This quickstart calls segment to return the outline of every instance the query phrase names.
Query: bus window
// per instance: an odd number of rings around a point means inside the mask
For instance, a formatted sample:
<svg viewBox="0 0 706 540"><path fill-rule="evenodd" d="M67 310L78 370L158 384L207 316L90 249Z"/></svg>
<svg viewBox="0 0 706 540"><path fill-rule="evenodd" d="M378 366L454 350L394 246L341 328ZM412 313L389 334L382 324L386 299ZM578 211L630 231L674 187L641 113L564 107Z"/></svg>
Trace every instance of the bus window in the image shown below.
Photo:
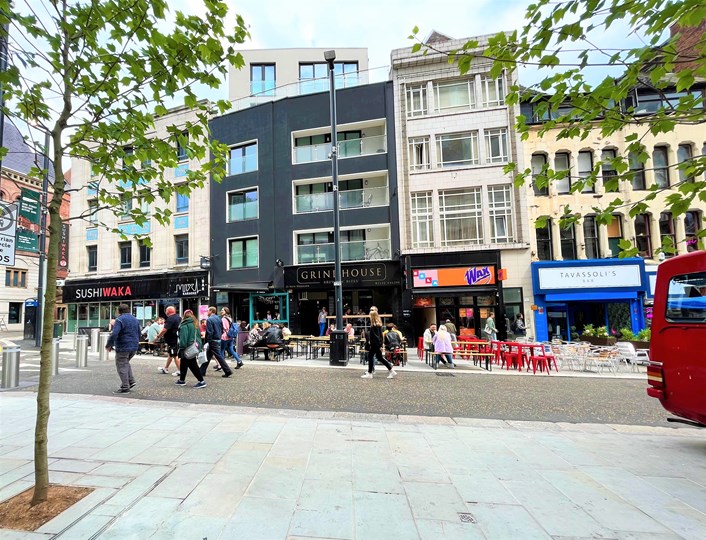
<svg viewBox="0 0 706 540"><path fill-rule="evenodd" d="M699 272L672 277L669 283L668 294L665 317L668 322L706 322L706 272Z"/></svg>

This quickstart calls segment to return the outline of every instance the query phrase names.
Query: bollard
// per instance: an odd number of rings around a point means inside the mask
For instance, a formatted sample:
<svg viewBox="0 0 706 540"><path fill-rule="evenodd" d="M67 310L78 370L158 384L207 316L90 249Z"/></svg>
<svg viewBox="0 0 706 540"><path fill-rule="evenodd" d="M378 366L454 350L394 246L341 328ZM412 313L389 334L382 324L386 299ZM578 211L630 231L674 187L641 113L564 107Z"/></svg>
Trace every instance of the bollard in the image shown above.
<svg viewBox="0 0 706 540"><path fill-rule="evenodd" d="M7 346L2 348L2 373L1 388L14 388L19 386L19 374L20 354L21 350L20 347L12 346Z"/></svg>
<svg viewBox="0 0 706 540"><path fill-rule="evenodd" d="M72 344L72 350L76 351L77 346L78 328L76 328L73 335Z"/></svg>
<svg viewBox="0 0 706 540"><path fill-rule="evenodd" d="M106 348L107 343L109 338L111 334L110 332L101 332L99 338L99 361L107 361L109 358L109 354Z"/></svg>
<svg viewBox="0 0 706 540"><path fill-rule="evenodd" d="M99 341L100 329L96 328L92 328L90 332L90 349L92 353L99 353Z"/></svg>
<svg viewBox="0 0 706 540"><path fill-rule="evenodd" d="M52 343L51 355L52 371L52 376L55 376L59 374L59 354L61 338L53 338Z"/></svg>
<svg viewBox="0 0 706 540"><path fill-rule="evenodd" d="M77 337L76 360L76 367L87 367L88 353L88 335L81 335Z"/></svg>

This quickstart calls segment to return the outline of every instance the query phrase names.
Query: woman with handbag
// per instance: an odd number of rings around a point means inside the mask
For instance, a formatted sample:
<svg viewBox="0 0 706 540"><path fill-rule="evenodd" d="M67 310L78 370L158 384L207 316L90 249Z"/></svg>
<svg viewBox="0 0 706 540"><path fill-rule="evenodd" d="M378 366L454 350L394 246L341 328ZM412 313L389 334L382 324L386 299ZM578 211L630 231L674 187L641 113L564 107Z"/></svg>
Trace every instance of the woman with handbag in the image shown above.
<svg viewBox="0 0 706 540"><path fill-rule="evenodd" d="M197 388L203 388L207 386L199 368L197 358L202 349L202 344L198 320L191 310L186 310L183 315L182 321L179 328L179 346L178 353L181 360L180 369L180 376L175 385L182 386L186 385L185 379L188 369L192 372L199 382L192 387Z"/></svg>
<svg viewBox="0 0 706 540"><path fill-rule="evenodd" d="M372 307L370 311L370 330L367 343L368 347L368 371L360 377L372 380L376 360L386 366L388 370L388 378L392 379L397 375L391 363L385 359L382 353L381 348L383 344L382 329L382 321L376 308Z"/></svg>

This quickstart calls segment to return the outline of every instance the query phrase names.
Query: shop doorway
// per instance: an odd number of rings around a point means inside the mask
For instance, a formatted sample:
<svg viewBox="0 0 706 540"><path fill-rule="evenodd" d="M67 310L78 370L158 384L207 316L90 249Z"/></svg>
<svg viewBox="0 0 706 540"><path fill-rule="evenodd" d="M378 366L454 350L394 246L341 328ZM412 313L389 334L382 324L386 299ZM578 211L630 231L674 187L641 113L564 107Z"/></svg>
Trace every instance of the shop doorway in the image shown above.
<svg viewBox="0 0 706 540"><path fill-rule="evenodd" d="M303 335L311 335L318 336L319 334L318 315L323 305L319 300L306 299L299 302L299 320L301 328L300 333Z"/></svg>

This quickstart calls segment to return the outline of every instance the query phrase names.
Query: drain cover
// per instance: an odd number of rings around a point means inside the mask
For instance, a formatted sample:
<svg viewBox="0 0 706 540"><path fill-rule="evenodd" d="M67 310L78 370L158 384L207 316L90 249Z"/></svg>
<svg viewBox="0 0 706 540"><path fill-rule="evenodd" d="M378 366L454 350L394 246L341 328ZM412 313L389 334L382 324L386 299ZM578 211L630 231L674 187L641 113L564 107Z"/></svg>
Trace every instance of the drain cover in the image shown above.
<svg viewBox="0 0 706 540"><path fill-rule="evenodd" d="M447 377L452 377L456 376L452 373L442 372L436 372L437 377L438 376Z"/></svg>
<svg viewBox="0 0 706 540"><path fill-rule="evenodd" d="M468 513L458 513L458 515L462 523L476 523L476 519L475 518L472 514Z"/></svg>

